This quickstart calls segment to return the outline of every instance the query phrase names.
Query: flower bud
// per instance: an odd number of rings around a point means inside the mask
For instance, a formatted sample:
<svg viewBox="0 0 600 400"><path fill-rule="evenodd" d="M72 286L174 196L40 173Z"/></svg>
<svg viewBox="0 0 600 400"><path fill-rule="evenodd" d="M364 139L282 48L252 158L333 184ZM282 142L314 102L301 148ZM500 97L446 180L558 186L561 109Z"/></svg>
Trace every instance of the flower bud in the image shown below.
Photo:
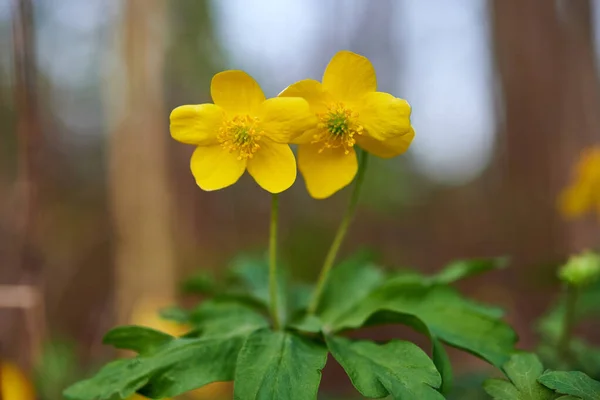
<svg viewBox="0 0 600 400"><path fill-rule="evenodd" d="M574 286L584 286L593 282L600 277L600 255L591 251L586 251L580 254L571 256L567 263L559 270L559 278L563 281Z"/></svg>

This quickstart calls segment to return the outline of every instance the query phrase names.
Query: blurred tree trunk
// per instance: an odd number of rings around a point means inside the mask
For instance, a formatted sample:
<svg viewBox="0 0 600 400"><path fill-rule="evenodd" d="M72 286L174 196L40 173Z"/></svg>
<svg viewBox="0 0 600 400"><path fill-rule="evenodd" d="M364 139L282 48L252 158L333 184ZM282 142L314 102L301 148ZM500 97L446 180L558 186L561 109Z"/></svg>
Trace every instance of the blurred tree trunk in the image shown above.
<svg viewBox="0 0 600 400"><path fill-rule="evenodd" d="M530 0L495 0L493 4L493 17L497 59L504 99L503 154L500 160L506 183L505 191L512 218L506 236L511 242L510 247L522 263L539 262L543 253L550 257L564 255L565 239L561 220L556 208L556 198L566 181L577 151L591 140L600 130L598 112L600 104L591 33L590 0L565 1L561 2Z"/></svg>
<svg viewBox="0 0 600 400"><path fill-rule="evenodd" d="M163 103L163 77L167 31L166 2L159 0L130 0L123 3L125 7L121 33L117 34L123 41L119 49L122 58L126 82L111 79L113 86L107 99L107 107L113 108L109 115L112 123L109 149L110 191L116 240L115 251L115 287L117 322L122 323L130 322L132 311L138 302L152 298L155 304L157 297L162 304L172 301L174 296L175 278L174 254L171 231L171 191L169 187L167 168L167 154L168 126L167 113Z"/></svg>
<svg viewBox="0 0 600 400"><path fill-rule="evenodd" d="M486 201L499 211L496 226L506 249L510 252L515 266L510 275L510 284L520 296L513 301L519 305L517 328L522 332L528 332L531 317L547 304L543 296L537 296L538 301L533 301L530 292L542 278L539 267L548 262L547 275L554 275L554 268L574 246L572 236L564 224L556 206L557 197L568 180L570 171L580 149L588 144L600 131L599 109L600 102L591 33L590 0L576 0L559 2L532 0L495 0L493 4L493 24L497 61L503 98L501 110L504 114L500 140L502 146L496 170L502 175L500 193L493 193ZM527 335L523 343L526 347L533 339Z"/></svg>
<svg viewBox="0 0 600 400"><path fill-rule="evenodd" d="M4 251L0 250L0 263L8 267L1 270L0 282L14 284L2 287L7 297L0 308L15 308L17 313L11 313L0 329L0 346L5 339L8 344L18 344L5 346L14 358L18 358L20 363L32 366L40 354L45 327L45 319L43 310L42 265L37 249L36 236L39 213L38 201L41 173L41 154L43 139L40 123L37 93L37 66L35 54L35 30L33 5L31 0L15 0L12 5L13 12L12 19L12 56L14 64L14 101L16 113L17 171L14 200L7 219L10 230L3 243ZM22 292L32 296L21 296ZM25 341L22 336L25 330ZM2 257L3 252L7 255Z"/></svg>

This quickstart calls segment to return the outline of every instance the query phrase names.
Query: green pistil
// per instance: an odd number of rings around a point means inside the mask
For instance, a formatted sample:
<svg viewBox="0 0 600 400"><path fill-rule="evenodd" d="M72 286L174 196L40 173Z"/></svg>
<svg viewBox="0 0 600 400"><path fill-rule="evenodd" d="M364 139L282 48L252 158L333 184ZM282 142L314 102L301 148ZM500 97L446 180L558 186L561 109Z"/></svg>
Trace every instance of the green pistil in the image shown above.
<svg viewBox="0 0 600 400"><path fill-rule="evenodd" d="M249 134L248 133L248 129L245 127L238 127L234 133L235 141L236 144L244 144L248 142L250 138Z"/></svg>
<svg viewBox="0 0 600 400"><path fill-rule="evenodd" d="M335 114L332 113L327 123L327 127L330 132L335 135L338 136L344 135L348 130L348 121L345 115L335 113Z"/></svg>

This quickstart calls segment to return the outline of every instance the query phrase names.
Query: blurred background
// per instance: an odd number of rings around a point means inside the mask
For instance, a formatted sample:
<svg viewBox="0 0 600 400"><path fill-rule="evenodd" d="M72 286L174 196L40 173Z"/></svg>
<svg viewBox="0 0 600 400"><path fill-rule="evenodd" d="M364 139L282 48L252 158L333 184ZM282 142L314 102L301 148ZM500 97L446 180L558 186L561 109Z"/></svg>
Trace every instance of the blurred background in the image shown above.
<svg viewBox="0 0 600 400"><path fill-rule="evenodd" d="M243 69L256 78L269 98L300 78L319 79L331 56L346 48L369 57L377 70L379 89L410 101L417 135L409 151L398 159L372 161L356 218L341 252L346 255L362 246L377 249L382 264L390 269L409 266L430 273L455 258L509 255L510 268L461 283L461 290L476 299L501 305L521 337L520 348L534 348L537 339L531 323L555 300L560 288L554 272L570 253L600 245L600 225L595 217L566 222L555 207L558 194L568 183L581 149L600 141L600 0L328 0L0 0L0 360L9 360L36 379L40 398L60 399L61 379L67 384L115 354L100 342L104 332L118 323L143 322L147 309L186 300L177 293L177 282L202 268L220 273L237 250L264 250L267 241L270 197L246 175L235 187L205 194L195 184L188 166L192 149L169 138L168 113L177 105L210 102L211 75L223 69ZM347 189L324 201L310 199L300 176L295 185L281 196L281 255L299 280L314 280L349 197ZM338 366L325 370L324 390L334 395L351 396L355 393ZM451 351L458 376L490 368L468 354ZM41 371L43 362L55 366Z"/></svg>

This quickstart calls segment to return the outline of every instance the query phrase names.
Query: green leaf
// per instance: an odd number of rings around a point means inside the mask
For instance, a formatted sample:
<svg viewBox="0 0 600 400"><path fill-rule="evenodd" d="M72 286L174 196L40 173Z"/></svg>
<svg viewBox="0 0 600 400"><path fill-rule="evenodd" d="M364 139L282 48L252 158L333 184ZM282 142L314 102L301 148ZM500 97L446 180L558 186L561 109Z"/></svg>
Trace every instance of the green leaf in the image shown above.
<svg viewBox="0 0 600 400"><path fill-rule="evenodd" d="M544 341L538 346L537 353L544 360L544 365L550 369L557 370L579 370L589 375L594 378L600 377L600 348L593 346L584 340L577 338L572 338L569 344L568 357L561 357L557 350L556 341L548 340Z"/></svg>
<svg viewBox="0 0 600 400"><path fill-rule="evenodd" d="M581 398L573 396L562 396L557 399L558 400L581 400Z"/></svg>
<svg viewBox="0 0 600 400"><path fill-rule="evenodd" d="M150 352L157 348L166 344L175 338L170 335L150 328L139 326L120 326L109 331L103 338L103 343L114 346L115 348L122 349L132 350L138 353L143 354Z"/></svg>
<svg viewBox="0 0 600 400"><path fill-rule="evenodd" d="M40 399L62 399L61 394L65 387L71 384L79 378L85 375L85 371L82 367L77 357L77 353L75 343L70 341L53 339L55 340L43 343L42 353L40 358L34 366L34 385Z"/></svg>
<svg viewBox="0 0 600 400"><path fill-rule="evenodd" d="M257 330L267 326L268 322L265 317L259 314L249 307L243 305L235 302L226 302L211 300L202 303L190 313L190 324L200 331L203 337L220 336L232 330L238 329Z"/></svg>
<svg viewBox="0 0 600 400"><path fill-rule="evenodd" d="M253 302L256 304L261 305L264 310L269 310L270 301L269 278L269 268L268 261L265 256L245 255L241 255L234 259L230 265L229 278L229 289L216 298L239 298L243 303ZM287 298L288 292L287 277L284 271L286 269L280 268L280 273L278 274L277 297L279 317L281 321L287 321Z"/></svg>
<svg viewBox="0 0 600 400"><path fill-rule="evenodd" d="M312 342L307 339L288 332L275 332L268 330L260 330L249 336L240 352L235 376L234 391L235 400L316 400L322 371L327 359L327 350L321 345Z"/></svg>
<svg viewBox="0 0 600 400"><path fill-rule="evenodd" d="M372 254L367 251L361 251L339 264L332 270L322 296L319 308L318 314L322 322L326 325L328 325L353 308L369 295L372 290L382 283L384 276L382 271L371 264Z"/></svg>
<svg viewBox="0 0 600 400"><path fill-rule="evenodd" d="M500 258L480 259L457 260L450 263L441 271L432 277L430 278L438 284L448 284L453 283L459 280L473 276L492 270L504 268L507 264L507 258L501 257Z"/></svg>
<svg viewBox="0 0 600 400"><path fill-rule="evenodd" d="M577 305L575 318L577 323L587 318L600 315L600 281L596 283L580 290ZM538 320L537 327L539 332L550 340L556 340L561 333L565 310L565 300L563 295L559 302L542 317Z"/></svg>
<svg viewBox="0 0 600 400"><path fill-rule="evenodd" d="M140 355L132 359L120 360L109 364L100 370L98 374L90 379L77 383L66 390L64 394L68 399L79 400L112 400L113 396L127 398L137 391L142 394L154 398L171 397L216 381L227 381L233 379L238 354L247 336L258 329L265 327L267 323L263 317L247 308L234 316L225 315L232 309L209 304L206 308L207 313L201 324L204 336L197 338L181 338L173 339L158 348L150 346ZM111 335L111 342L132 348L135 340L134 331L123 330L125 334ZM150 330L138 331L144 339Z"/></svg>
<svg viewBox="0 0 600 400"><path fill-rule="evenodd" d="M268 306L270 300L269 283L269 274L268 261L265 256L247 255L241 255L232 260L230 266L228 283L234 287L233 292L242 292L248 294L266 306Z"/></svg>
<svg viewBox="0 0 600 400"><path fill-rule="evenodd" d="M577 368L573 368L581 371L595 378L600 377L600 348L593 346L581 339L573 338L570 344L570 352L576 364Z"/></svg>
<svg viewBox="0 0 600 400"><path fill-rule="evenodd" d="M291 315L307 309L310 303L310 302L314 288L313 284L299 283L293 283L290 288L289 293L288 308Z"/></svg>
<svg viewBox="0 0 600 400"><path fill-rule="evenodd" d="M554 393L538 383L537 378L543 373L543 367L539 359L535 354L527 353L516 353L511 356L509 361L504 365L503 369L510 382L502 379L489 379L485 381L484 386L485 391L496 400L551 400L557 397Z"/></svg>
<svg viewBox="0 0 600 400"><path fill-rule="evenodd" d="M434 363L442 378L442 383L440 390L443 394L447 394L452 391L454 378L451 363L449 357L443 345L436 337L430 336L432 343L432 358Z"/></svg>
<svg viewBox="0 0 600 400"><path fill-rule="evenodd" d="M322 332L322 323L318 317L311 315L304 315L299 319L292 322L289 326L289 328L304 332L317 333Z"/></svg>
<svg viewBox="0 0 600 400"><path fill-rule="evenodd" d="M584 400L600 400L600 382L594 380L584 373L579 371L548 371L538 378L538 382L549 388L554 390L558 393L566 395L577 396Z"/></svg>
<svg viewBox="0 0 600 400"><path fill-rule="evenodd" d="M159 310L159 316L163 319L176 322L182 324L189 323L190 316L189 315L189 311L177 306L173 306Z"/></svg>
<svg viewBox="0 0 600 400"><path fill-rule="evenodd" d="M144 386L149 381L149 374L147 373L136 376L132 379L124 379L129 370L129 366L135 367L133 363L136 359L132 360L122 359L107 363L93 378L78 382L67 388L63 393L66 399L73 400L107 400L115 398L124 399L134 394L136 390Z"/></svg>
<svg viewBox="0 0 600 400"><path fill-rule="evenodd" d="M391 395L394 400L411 400L415 399L430 400L443 399L444 397L436 390L441 384L441 378L432 361L418 346L406 341L393 340L383 345L379 345L370 341L351 341L342 337L326 336L326 342L331 353L344 369L355 387L362 395L371 398L379 398Z"/></svg>
<svg viewBox="0 0 600 400"><path fill-rule="evenodd" d="M195 274L189 277L182 282L180 286L183 293L190 294L198 294L207 295L214 294L217 290L217 285L215 281L213 276L205 271L200 271Z"/></svg>
<svg viewBox="0 0 600 400"><path fill-rule="evenodd" d="M421 320L413 315L388 311L380 311L370 316L365 325L392 324L401 324L409 326L422 333L428 336L432 344L432 355L433 361L442 378L442 384L441 389L442 393L449 393L453 388L453 376L451 364L443 345L437 337L431 333L428 326Z"/></svg>
<svg viewBox="0 0 600 400"><path fill-rule="evenodd" d="M367 298L354 308L333 322L331 329L335 331L351 328L357 328L366 324L397 322L370 318L377 317L377 312L390 311L394 314L413 316L422 322L428 329L431 335L450 345L470 352L499 367L506 362L513 351L516 340L516 334L506 323L499 319L497 313L464 298L448 286L428 285L413 279L391 279L369 294Z"/></svg>
<svg viewBox="0 0 600 400"><path fill-rule="evenodd" d="M93 378L77 383L66 390L64 394L69 399L85 400L110 399L114 396L121 398L127 398L137 391L149 397L158 398L174 396L216 381L225 381L233 379L236 358L246 336L239 335L221 338L176 339L151 354L140 356L133 359L116 361L107 365Z"/></svg>

